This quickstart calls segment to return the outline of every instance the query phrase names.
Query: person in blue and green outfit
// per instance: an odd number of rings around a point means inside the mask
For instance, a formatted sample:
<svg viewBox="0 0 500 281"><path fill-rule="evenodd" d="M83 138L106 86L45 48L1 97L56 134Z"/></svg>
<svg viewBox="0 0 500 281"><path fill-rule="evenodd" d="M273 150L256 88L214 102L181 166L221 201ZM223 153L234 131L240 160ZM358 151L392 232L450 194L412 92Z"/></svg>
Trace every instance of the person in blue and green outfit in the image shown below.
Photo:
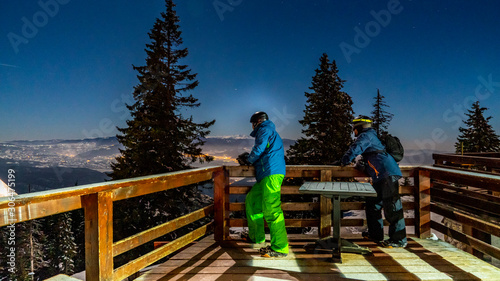
<svg viewBox="0 0 500 281"><path fill-rule="evenodd" d="M401 170L392 156L385 151L385 147L381 142L372 126L373 122L368 116L358 116L353 121L353 130L356 137L355 141L341 159L341 165L346 165L350 163L359 155L363 155L362 166L364 170L372 179L373 186L377 193L377 197L367 197L365 207L368 230L362 233L364 238L375 241L384 247L391 248L403 248L407 246L406 231L402 203L399 194L399 180L402 176ZM382 212L383 208L385 218L389 224L389 239L384 240L384 234Z"/></svg>
<svg viewBox="0 0 500 281"><path fill-rule="evenodd" d="M250 135L255 138L255 143L247 158L248 162L255 167L256 175L256 182L246 196L245 202L248 225L248 233L242 233L242 238L250 242L259 244L265 242L264 218L270 228L271 245L260 249L259 252L264 257L287 257L289 249L284 217L281 207L281 187L286 171L283 142L276 130L273 122L269 120L268 115L264 112L257 112L251 116L250 120L253 130Z"/></svg>

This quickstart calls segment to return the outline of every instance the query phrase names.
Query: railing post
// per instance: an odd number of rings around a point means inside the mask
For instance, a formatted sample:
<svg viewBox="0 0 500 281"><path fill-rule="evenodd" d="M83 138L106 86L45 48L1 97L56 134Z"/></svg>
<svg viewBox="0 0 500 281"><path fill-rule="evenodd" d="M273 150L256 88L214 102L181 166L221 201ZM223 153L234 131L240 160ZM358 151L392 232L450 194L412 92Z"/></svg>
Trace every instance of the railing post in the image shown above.
<svg viewBox="0 0 500 281"><path fill-rule="evenodd" d="M320 195L320 224L318 233L319 233L320 238L324 238L330 236L331 234L332 221L331 217L332 203L331 199ZM332 180L332 170L321 170L321 176L320 181L324 182Z"/></svg>
<svg viewBox="0 0 500 281"><path fill-rule="evenodd" d="M419 169L414 178L415 186L415 233L418 237L423 238L430 237L431 233L431 219L430 215L431 199L430 195L431 185L431 175L430 171Z"/></svg>
<svg viewBox="0 0 500 281"><path fill-rule="evenodd" d="M228 239L229 235L229 227L228 223L229 215L229 175L225 166L219 171L213 173L214 189L214 218L215 222L214 237L217 242L221 242Z"/></svg>
<svg viewBox="0 0 500 281"><path fill-rule="evenodd" d="M82 204L85 214L85 254L86 276L87 281L109 281L113 280L113 252L112 248L113 244L113 191L107 191L105 192L93 193L88 195L82 196Z"/></svg>

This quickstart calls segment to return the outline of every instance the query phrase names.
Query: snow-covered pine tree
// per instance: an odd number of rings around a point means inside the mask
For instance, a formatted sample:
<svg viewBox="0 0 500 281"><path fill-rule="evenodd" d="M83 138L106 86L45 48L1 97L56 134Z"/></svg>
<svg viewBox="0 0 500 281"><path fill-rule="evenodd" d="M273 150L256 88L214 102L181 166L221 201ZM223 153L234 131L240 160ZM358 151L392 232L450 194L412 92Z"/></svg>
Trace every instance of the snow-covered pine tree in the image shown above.
<svg viewBox="0 0 500 281"><path fill-rule="evenodd" d="M373 104L374 110L371 112L373 121L373 127L377 133L379 137L385 132L387 132L388 127L393 117L393 114L388 112L384 108L390 107L385 101L385 96L381 95L379 89L377 89L377 96L374 97L375 102Z"/></svg>
<svg viewBox="0 0 500 281"><path fill-rule="evenodd" d="M8 280L26 281L37 280L43 280L40 275L40 271L48 265L44 257L44 242L46 241L45 236L42 230L43 218L15 224L15 244L11 245L15 250L15 272L11 272L9 267L6 273L9 278ZM34 276L30 275L33 271Z"/></svg>
<svg viewBox="0 0 500 281"><path fill-rule="evenodd" d="M73 235L76 246L76 254L74 260L75 272L80 272L85 270L85 230L84 213L84 209L80 209L69 212L71 218Z"/></svg>
<svg viewBox="0 0 500 281"><path fill-rule="evenodd" d="M339 76L335 60L330 63L327 54L323 54L320 59L320 63L319 68L315 70L315 75L312 79L311 92L304 93L307 98L304 118L298 122L306 128L301 131L306 136L297 140L295 144L291 146L287 152L287 164L331 164L340 159L343 154L348 148L351 142L351 123L353 118L352 101L351 97L342 90L344 82Z"/></svg>
<svg viewBox="0 0 500 281"><path fill-rule="evenodd" d="M71 214L70 212L54 215L46 219L47 235L47 240L46 251L47 261L49 264L49 276L54 276L60 274L72 275L75 271L75 259L77 251L77 245L75 242L75 236L72 228L73 226Z"/></svg>
<svg viewBox="0 0 500 281"><path fill-rule="evenodd" d="M463 121L466 127L459 127L460 134L455 145L455 149L457 153L466 152L500 152L500 141L499 137L495 132L489 122L492 117L484 117L484 112L488 109L480 106L479 101L476 101L465 115L469 118Z"/></svg>

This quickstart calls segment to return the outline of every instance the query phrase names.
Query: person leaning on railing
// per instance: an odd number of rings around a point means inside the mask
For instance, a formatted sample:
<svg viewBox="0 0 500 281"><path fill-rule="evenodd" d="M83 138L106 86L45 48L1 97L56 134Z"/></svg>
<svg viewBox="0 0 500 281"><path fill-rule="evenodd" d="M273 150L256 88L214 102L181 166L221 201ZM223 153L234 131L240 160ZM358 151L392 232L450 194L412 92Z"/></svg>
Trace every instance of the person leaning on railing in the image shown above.
<svg viewBox="0 0 500 281"><path fill-rule="evenodd" d="M251 243L265 243L264 218L270 228L271 245L260 249L259 252L264 257L286 257L289 251L288 242L283 212L281 208L281 187L286 171L283 142L276 130L273 122L269 120L266 112L257 112L252 115L250 120L253 130L250 135L255 138L255 143L247 159L249 163L255 167L257 183L253 185L250 191L246 196L245 203L246 213L248 224L248 233L242 233L241 238Z"/></svg>
<svg viewBox="0 0 500 281"><path fill-rule="evenodd" d="M386 152L384 146L379 139L375 131L372 127L372 120L366 116L359 116L353 120L353 128L356 138L355 142L351 145L340 161L341 165L345 165L349 164L359 155L363 156L363 162L364 171L372 178L373 186L377 193L377 197L367 197L365 209L368 229L362 233L364 238L375 241L382 246L390 248L399 247L406 247L407 243L406 232L402 203L399 194L399 180L402 176L401 170L392 156ZM383 207L385 218L389 224L389 239L384 240L382 212Z"/></svg>

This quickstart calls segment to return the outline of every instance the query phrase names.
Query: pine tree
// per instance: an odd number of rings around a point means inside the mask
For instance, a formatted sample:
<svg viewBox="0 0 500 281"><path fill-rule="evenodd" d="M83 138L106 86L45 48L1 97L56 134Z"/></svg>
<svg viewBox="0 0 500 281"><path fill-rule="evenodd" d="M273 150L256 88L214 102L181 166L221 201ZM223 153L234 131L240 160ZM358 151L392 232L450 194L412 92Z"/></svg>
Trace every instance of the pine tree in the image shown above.
<svg viewBox="0 0 500 281"><path fill-rule="evenodd" d="M186 95L185 92L195 89L198 84L196 76L187 65L183 65L180 61L188 55L188 49L180 47L183 43L178 25L179 19L174 9L175 5L172 0L166 0L166 9L156 21L149 35L152 41L147 47L146 51L147 55L145 66L133 67L139 73L138 78L140 83L135 87L133 95L135 100L134 105L127 105L133 119L126 122L128 127L118 129L122 135L117 135L118 140L124 147L120 155L112 165L112 172L110 176L114 179L119 179L170 172L190 168L190 164L196 161L210 161L214 158L203 153L201 147L204 143L204 137L209 134L208 128L214 124L215 120L198 124L194 122L192 117L184 117L182 113L183 109L198 107L200 103L191 95Z"/></svg>
<svg viewBox="0 0 500 281"><path fill-rule="evenodd" d="M112 171L110 175L114 180L176 171L191 168L191 164L197 161L210 161L214 158L202 153L201 146L205 143L204 138L210 133L209 128L216 120L196 124L192 118L182 115L189 109L200 106L198 100L187 92L194 89L199 85L195 75L187 65L180 63L188 54L187 48L183 48L179 20L174 9L175 5L172 0L166 0L166 9L156 21L149 34L152 43L146 45L146 66L133 67L138 73L139 84L133 89L134 104L126 106L131 112L132 120L127 121L128 128L118 128L121 135L117 135L118 140L125 148L120 150L121 154L112 165ZM195 198L202 196L196 186L179 188L116 202L114 208L114 222L115 240L119 240L192 211L199 206ZM116 264L118 266L137 256L151 250L152 244L147 244L117 257Z"/></svg>
<svg viewBox="0 0 500 281"><path fill-rule="evenodd" d="M463 121L466 127L460 127L459 130L461 134L459 135L455 144L456 153L467 152L498 152L500 149L500 140L498 135L494 131L492 127L489 123L491 116L486 118L484 116L484 111L488 109L484 107L480 107L478 100L472 106L472 108L466 114L469 118Z"/></svg>
<svg viewBox="0 0 500 281"><path fill-rule="evenodd" d="M47 258L49 265L49 276L53 276L60 274L73 275L75 268L75 259L77 251L77 246L75 242L74 233L72 227L72 220L70 211L65 213L59 214L47 218L47 226L50 231L47 231L47 238L48 242L46 246L47 252Z"/></svg>
<svg viewBox="0 0 500 281"><path fill-rule="evenodd" d="M43 218L15 224L15 244L10 246L15 248L15 272L7 271L7 275L13 280L23 281L36 280L40 280L39 271L47 266L47 263L44 258L44 246L46 239L44 234L41 229L43 222ZM30 275L31 271L35 274L34 278Z"/></svg>
<svg viewBox="0 0 500 281"><path fill-rule="evenodd" d="M315 70L316 74L312 79L311 93L305 92L307 98L304 118L298 122L306 128L301 131L306 136L299 139L287 152L287 162L290 164L331 164L340 159L343 154L348 148L351 142L351 123L353 118L352 101L351 97L346 93L342 91L345 80L340 79L335 60L330 63L327 54L323 54L320 60L320 64L319 68Z"/></svg>
<svg viewBox="0 0 500 281"><path fill-rule="evenodd" d="M389 125L394 115L390 113L383 108L389 107L385 101L384 102L385 96L381 95L379 89L377 89L377 96L373 98L375 101L373 105L375 109L371 112L373 121L373 127L377 133L379 137L384 133L386 133Z"/></svg>
<svg viewBox="0 0 500 281"><path fill-rule="evenodd" d="M72 224L71 228L74 234L74 239L76 246L76 252L74 262L74 266L75 272L79 272L85 270L85 232L84 213L84 209L80 209L69 212L71 218Z"/></svg>

